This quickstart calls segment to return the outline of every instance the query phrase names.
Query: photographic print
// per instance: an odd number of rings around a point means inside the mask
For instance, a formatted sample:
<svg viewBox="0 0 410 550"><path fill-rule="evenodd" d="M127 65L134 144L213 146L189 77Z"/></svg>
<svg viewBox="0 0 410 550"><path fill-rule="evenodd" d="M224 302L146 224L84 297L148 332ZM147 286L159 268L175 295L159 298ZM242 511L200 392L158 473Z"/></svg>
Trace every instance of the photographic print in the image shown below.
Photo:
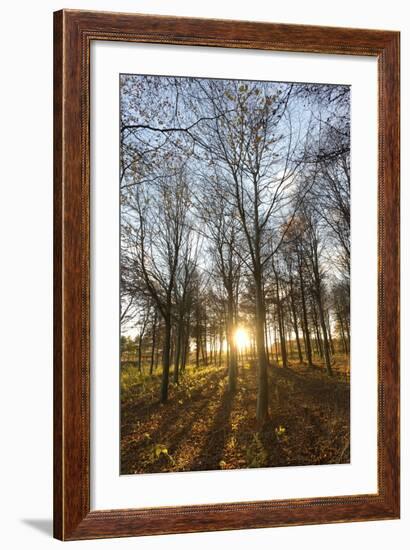
<svg viewBox="0 0 410 550"><path fill-rule="evenodd" d="M119 82L120 105L120 321L121 474L137 474L350 463L350 87L346 85L256 81L122 74Z"/></svg>
<svg viewBox="0 0 410 550"><path fill-rule="evenodd" d="M400 32L393 31L207 19L75 10L54 12L54 319L53 323L54 403L54 535L60 541L393 519L400 518Z"/></svg>

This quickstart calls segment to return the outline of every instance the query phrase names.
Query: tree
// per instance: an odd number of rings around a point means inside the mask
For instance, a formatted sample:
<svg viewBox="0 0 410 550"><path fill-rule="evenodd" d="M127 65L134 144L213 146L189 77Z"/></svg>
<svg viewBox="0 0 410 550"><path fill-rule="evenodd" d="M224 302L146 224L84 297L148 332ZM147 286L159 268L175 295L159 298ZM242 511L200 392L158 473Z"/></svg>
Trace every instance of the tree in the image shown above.
<svg viewBox="0 0 410 550"><path fill-rule="evenodd" d="M238 254L239 226L234 209L227 197L227 191L223 177L216 172L213 177L209 178L205 184L201 205L201 216L206 223L208 239L210 243L209 251L213 259L213 275L220 279L224 290L226 307L226 328L228 351L227 357L228 365L228 386L231 393L235 392L237 383L237 347L235 343L237 299L237 290L239 285L242 262Z"/></svg>
<svg viewBox="0 0 410 550"><path fill-rule="evenodd" d="M185 238L183 239L180 256L181 258L177 267L175 278L175 286L174 290L176 307L176 349L174 367L174 374L173 378L175 383L179 383L179 373L180 361L184 356L188 345L187 340L189 333L189 326L187 322L191 311L193 301L194 291L195 275L197 266L198 242L195 242L193 232L187 228Z"/></svg>
<svg viewBox="0 0 410 550"><path fill-rule="evenodd" d="M303 211L305 232L304 254L310 264L312 281L312 288L316 304L322 333L323 343L323 350L326 368L329 374L332 375L329 340L326 322L324 303L325 296L324 279L324 272L320 260L323 249L319 224L319 220L312 209L307 208Z"/></svg>
<svg viewBox="0 0 410 550"><path fill-rule="evenodd" d="M247 250L247 257L243 259L253 277L255 288L255 328L258 370L257 420L261 425L268 417L268 361L265 343L265 309L263 289L266 266L276 250L270 246L278 219L289 200L288 196L297 168L291 159L295 148L291 128L287 128L288 134L284 136L287 109L293 85L264 85L251 83L207 81L199 84L207 108L211 114L211 120L204 123L206 131L195 139L204 149L204 159L213 166L228 179L229 200L235 209L243 232Z"/></svg>
<svg viewBox="0 0 410 550"><path fill-rule="evenodd" d="M171 332L174 308L173 294L182 254L186 249L189 236L188 211L190 202L190 193L185 173L182 168L173 178L164 177L156 180L153 185L141 184L134 187L132 193L128 194L126 201L126 212L124 212L124 237L128 259L123 261L129 266L127 271L131 278L130 285L151 297L164 321L164 333L162 370L161 402L165 402L168 397L169 371L170 370Z"/></svg>

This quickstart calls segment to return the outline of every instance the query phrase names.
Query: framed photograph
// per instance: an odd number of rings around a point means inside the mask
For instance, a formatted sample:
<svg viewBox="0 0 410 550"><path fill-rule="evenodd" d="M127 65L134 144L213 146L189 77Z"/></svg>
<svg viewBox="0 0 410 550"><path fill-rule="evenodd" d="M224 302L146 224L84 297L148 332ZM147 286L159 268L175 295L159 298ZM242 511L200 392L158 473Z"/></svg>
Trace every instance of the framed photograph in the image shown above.
<svg viewBox="0 0 410 550"><path fill-rule="evenodd" d="M54 13L54 535L66 540L388 519L399 518L399 32L64 10Z"/></svg>

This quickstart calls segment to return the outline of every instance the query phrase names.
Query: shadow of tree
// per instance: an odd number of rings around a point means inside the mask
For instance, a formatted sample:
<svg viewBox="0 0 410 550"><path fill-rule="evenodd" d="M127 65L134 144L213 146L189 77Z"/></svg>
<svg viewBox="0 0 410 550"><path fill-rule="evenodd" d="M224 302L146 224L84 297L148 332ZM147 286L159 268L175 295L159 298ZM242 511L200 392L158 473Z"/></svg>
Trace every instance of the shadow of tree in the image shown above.
<svg viewBox="0 0 410 550"><path fill-rule="evenodd" d="M143 423L147 422L153 414L157 413L160 406L164 414L164 426L172 420L166 414L168 407L173 405L173 401L184 395L184 385L176 386L170 383L170 396L168 401L161 406L159 402L157 398L147 403L147 399L146 395L139 395L131 402L121 402L121 436L123 437L135 431L134 425L136 421ZM216 381L220 376L220 372L218 371L209 375L208 382L206 386L199 387L190 392L189 403L191 405L202 400L209 391L209 385ZM132 419L132 422L127 422L128 419Z"/></svg>
<svg viewBox="0 0 410 550"><path fill-rule="evenodd" d="M203 408L199 402L197 407L185 415L185 420L180 428L175 431L176 419L174 415L169 415L159 428L150 434L150 440L142 440L128 447L123 447L121 455L121 463L125 465L122 469L122 473L133 473L138 469L139 457L150 447L155 444L162 444L166 446L170 455L174 455L179 447L189 436L192 426L199 420L203 413ZM154 460L150 467L151 473L155 473L161 471L167 471L163 464L156 464Z"/></svg>
<svg viewBox="0 0 410 550"><path fill-rule="evenodd" d="M311 400L324 406L328 406L331 408L341 408L349 406L350 396L350 387L349 383L341 379L329 378L321 376L315 377L311 376L312 371L310 370L310 376L306 376L308 367L306 369L297 371L293 368L283 369L279 368L275 370L275 380L280 386L289 382L292 386L292 392L298 392L304 395L306 400Z"/></svg>
<svg viewBox="0 0 410 550"><path fill-rule="evenodd" d="M183 404L180 409L174 407L178 397L184 397L184 387L174 394L168 402L162 405L156 403L154 408L149 407L151 414L147 414L147 408L143 411L143 415L133 416L134 426L122 431L121 452L121 473L125 474L137 472L143 455L145 464L143 471L146 472L146 453L154 444L161 444L167 447L169 453L171 457L183 443L189 438L192 427L204 414L208 406L203 403L211 404L212 383L219 379L220 371L209 375L209 383L190 392L189 397ZM161 421L154 430L148 432L149 438L136 440L131 436L136 433L140 436L142 431L147 432L146 423L154 413L158 413L159 405L161 409ZM153 460L150 466L150 472L169 471L167 465ZM141 422L141 427L136 425L136 421Z"/></svg>
<svg viewBox="0 0 410 550"><path fill-rule="evenodd" d="M223 458L223 452L227 438L232 430L230 419L234 396L226 388L222 396L220 405L211 425L209 427L201 449L196 455L189 468L192 471L214 469L220 469L219 463Z"/></svg>

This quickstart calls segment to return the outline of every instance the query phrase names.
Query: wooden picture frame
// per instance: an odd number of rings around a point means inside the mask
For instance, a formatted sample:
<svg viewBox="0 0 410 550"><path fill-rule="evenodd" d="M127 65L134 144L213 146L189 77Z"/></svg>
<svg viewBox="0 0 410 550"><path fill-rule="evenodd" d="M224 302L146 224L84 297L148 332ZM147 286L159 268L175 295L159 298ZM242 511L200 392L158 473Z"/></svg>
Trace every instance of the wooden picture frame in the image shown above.
<svg viewBox="0 0 410 550"><path fill-rule="evenodd" d="M142 535L389 519L398 518L400 506L399 447L399 32L247 22L166 17L144 15L64 10L54 13L54 367L54 537L64 540L71 540ZM378 206L378 493L301 499L138 509L90 510L90 281L89 204L90 182L89 115L90 99L90 44L94 40L137 42L330 54L343 54L376 57L378 62L379 119Z"/></svg>

